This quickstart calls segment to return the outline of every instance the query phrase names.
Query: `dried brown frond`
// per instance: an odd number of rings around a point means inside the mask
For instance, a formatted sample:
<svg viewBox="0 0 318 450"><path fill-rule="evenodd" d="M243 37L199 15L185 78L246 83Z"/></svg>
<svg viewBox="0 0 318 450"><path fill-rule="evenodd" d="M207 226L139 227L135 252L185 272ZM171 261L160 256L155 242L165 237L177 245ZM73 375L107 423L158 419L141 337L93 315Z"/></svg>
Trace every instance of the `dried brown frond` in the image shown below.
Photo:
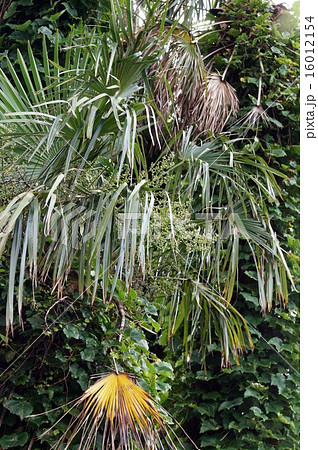
<svg viewBox="0 0 318 450"><path fill-rule="evenodd" d="M165 51L160 61L154 64L149 73L149 79L152 80L153 94L157 110L156 125L160 135L170 137L175 136L181 129L185 130L193 125L193 135L210 132L214 135L222 131L230 116L237 114L239 103L235 89L224 79L229 63L222 77L215 73L207 74L203 59L196 41L192 39L190 32L184 29L175 28L169 37L165 45ZM171 29L166 27L160 39L167 36ZM232 53L229 64L233 56Z"/></svg>
<svg viewBox="0 0 318 450"><path fill-rule="evenodd" d="M189 118L191 114L190 106L192 103L200 86L204 83L206 78L204 62L197 44L192 38L190 34L187 30L176 28L167 41L163 55L160 61L152 66L148 77L152 79L153 93L157 109L160 113L161 117L157 117L157 125L162 135L165 134L168 127L172 133L178 132L180 128L187 126L190 122ZM167 27L164 32L163 37L171 30ZM166 126L169 122L170 126Z"/></svg>
<svg viewBox="0 0 318 450"><path fill-rule="evenodd" d="M236 115L239 108L239 101L237 97L235 89L219 75L214 73L207 77L206 84L202 84L197 95L197 99L194 100L191 113L192 123L196 124L197 128L200 132L209 131L214 135L222 131L228 120L231 115Z"/></svg>
<svg viewBox="0 0 318 450"><path fill-rule="evenodd" d="M266 125L266 126L271 127L271 125L270 121L271 121L270 117L266 112L261 105L257 105L259 106L254 106L249 112L240 119L237 123L242 123L242 125L247 127L248 128L258 128L261 121L262 122Z"/></svg>

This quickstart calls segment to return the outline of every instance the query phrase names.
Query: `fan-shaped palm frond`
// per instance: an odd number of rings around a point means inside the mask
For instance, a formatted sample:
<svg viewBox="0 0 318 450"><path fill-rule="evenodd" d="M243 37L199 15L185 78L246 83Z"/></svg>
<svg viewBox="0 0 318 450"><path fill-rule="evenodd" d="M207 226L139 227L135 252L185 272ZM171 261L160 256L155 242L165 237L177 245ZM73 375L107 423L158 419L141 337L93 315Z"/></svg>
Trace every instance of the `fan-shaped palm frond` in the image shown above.
<svg viewBox="0 0 318 450"><path fill-rule="evenodd" d="M122 373L110 373L101 378L86 390L80 399L74 403L72 408L81 409L80 414L72 419L68 428L53 448L66 449L71 446L75 438L80 438L78 448L83 450L94 449L98 433L102 434L102 449L157 449L162 448L173 449L177 448L170 437L165 418L158 408L154 399L133 381L134 377L130 374Z"/></svg>
<svg viewBox="0 0 318 450"><path fill-rule="evenodd" d="M212 74L207 76L206 86L204 82L200 87L197 98L193 105L191 117L192 117L192 123L195 123L199 131L202 132L209 130L215 135L221 132L226 124L231 115L236 115L239 108L239 102L235 90L227 81L223 80L222 76L217 74Z"/></svg>
<svg viewBox="0 0 318 450"><path fill-rule="evenodd" d="M166 27L163 35L169 36L165 50L160 61L153 66L150 74L153 79L153 94L155 103L160 114L157 122L162 134L165 134L165 129L169 129L173 135L177 135L180 129L186 129L193 124L193 136L211 131L213 136L222 131L230 116L237 114L239 103L235 90L224 78L233 55L231 56L223 76L214 73L208 74L197 42L187 29L178 27L171 29Z"/></svg>
<svg viewBox="0 0 318 450"><path fill-rule="evenodd" d="M167 41L160 61L154 64L149 72L150 77L153 79L152 85L153 95L156 107L160 114L157 120L157 124L160 129L163 135L166 129L171 127L177 132L189 123L190 111L190 106L199 87L204 81L206 77L204 63L197 43L191 35L190 31L185 28L174 26L163 28L162 39ZM156 27L153 32L158 33L158 29ZM169 127L166 123L170 123Z"/></svg>
<svg viewBox="0 0 318 450"><path fill-rule="evenodd" d="M243 126L246 125L250 127L258 127L259 123L262 121L265 125L270 126L270 119L268 115L261 105L257 106L254 106L246 115L242 120L243 124Z"/></svg>
<svg viewBox="0 0 318 450"><path fill-rule="evenodd" d="M242 117L234 123L234 127L238 125L245 129L245 135L248 130L252 128L257 130L262 122L266 127L271 127L272 123L275 123L276 125L280 125L280 123L273 119L268 115L266 111L261 104L262 86L262 78L265 73L263 65L261 58L259 61L262 72L259 78L258 92L257 101L256 105Z"/></svg>

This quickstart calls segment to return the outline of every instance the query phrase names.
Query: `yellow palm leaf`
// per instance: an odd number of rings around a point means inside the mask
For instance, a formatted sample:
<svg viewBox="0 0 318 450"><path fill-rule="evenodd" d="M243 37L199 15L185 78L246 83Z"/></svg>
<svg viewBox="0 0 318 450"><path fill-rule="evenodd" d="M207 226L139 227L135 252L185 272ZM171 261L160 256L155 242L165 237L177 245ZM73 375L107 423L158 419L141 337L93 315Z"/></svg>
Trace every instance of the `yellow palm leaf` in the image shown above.
<svg viewBox="0 0 318 450"><path fill-rule="evenodd" d="M82 407L80 414L72 420L69 426L54 448L62 448L66 450L77 436L81 435L78 449L94 449L98 433L102 436L102 449L163 449L177 449L169 435L163 415L159 412L155 400L133 381L134 376L124 373L110 373L100 379L87 389L75 404L75 408Z"/></svg>

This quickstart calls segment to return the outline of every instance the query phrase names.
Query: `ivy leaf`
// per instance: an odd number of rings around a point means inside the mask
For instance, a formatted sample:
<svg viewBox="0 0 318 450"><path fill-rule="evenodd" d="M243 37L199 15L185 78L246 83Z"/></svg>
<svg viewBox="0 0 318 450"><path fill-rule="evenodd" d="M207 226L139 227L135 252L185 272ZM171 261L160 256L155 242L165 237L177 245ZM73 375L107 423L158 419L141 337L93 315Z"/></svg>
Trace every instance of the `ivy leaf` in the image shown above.
<svg viewBox="0 0 318 450"><path fill-rule="evenodd" d="M139 331L135 329L131 329L130 335L131 339L141 347L146 349L147 351L149 348L147 341L144 338L144 337Z"/></svg>
<svg viewBox="0 0 318 450"><path fill-rule="evenodd" d="M22 397L21 399L19 398L11 399L4 402L4 406L12 413L17 415L22 419L31 414L33 410L33 406L27 401Z"/></svg>
<svg viewBox="0 0 318 450"><path fill-rule="evenodd" d="M243 403L243 399L241 398L237 398L237 399L230 401L226 401L220 404L219 411L226 410L224 409L229 409L235 406L241 405Z"/></svg>
<svg viewBox="0 0 318 450"><path fill-rule="evenodd" d="M173 378L173 369L170 363L169 363L162 361L158 361L154 363L154 367L157 373L158 373L161 375L171 378Z"/></svg>
<svg viewBox="0 0 318 450"><path fill-rule="evenodd" d="M202 424L200 429L200 433L204 433L208 431L215 431L221 428L221 427L216 421L212 419L213 420L204 420Z"/></svg>
<svg viewBox="0 0 318 450"><path fill-rule="evenodd" d="M30 21L32 20L28 20L22 24L19 25L15 24L8 24L6 25L15 30L17 30L23 32L27 30L30 26L32 22Z"/></svg>
<svg viewBox="0 0 318 450"><path fill-rule="evenodd" d="M85 390L87 387L88 382L89 378L87 374L84 369L80 367L77 363L70 365L70 372L72 373L73 377L77 379L77 381L83 390Z"/></svg>
<svg viewBox="0 0 318 450"><path fill-rule="evenodd" d="M265 407L266 413L274 413L278 414L283 408L283 404L278 402L273 402L266 404L265 403Z"/></svg>
<svg viewBox="0 0 318 450"><path fill-rule="evenodd" d="M257 87L259 82L258 78L252 77L247 77L247 82L251 84L255 84Z"/></svg>
<svg viewBox="0 0 318 450"><path fill-rule="evenodd" d="M247 387L247 389L245 391L244 395L245 399L247 397L253 397L257 399L260 399L262 397L260 393L256 392L253 388L249 387Z"/></svg>
<svg viewBox="0 0 318 450"><path fill-rule="evenodd" d="M21 447L26 444L27 441L29 437L27 433L25 432L19 433L21 432L17 433L14 433L9 435L5 435L0 438L0 445L2 449L6 449L16 447L18 446Z"/></svg>
<svg viewBox="0 0 318 450"><path fill-rule="evenodd" d="M217 409L218 404L216 402L214 403L204 403L198 406L196 404L194 407L201 415L205 415L209 417L213 417Z"/></svg>
<svg viewBox="0 0 318 450"><path fill-rule="evenodd" d="M205 435L207 436L203 436L203 439L202 437L200 447L204 448L206 447L215 448L217 447L215 447L219 440L219 437L217 436L213 436Z"/></svg>
<svg viewBox="0 0 318 450"><path fill-rule="evenodd" d="M38 29L38 33L41 33L47 36L50 41L53 42L54 38L52 31L46 26L42 26Z"/></svg>
<svg viewBox="0 0 318 450"><path fill-rule="evenodd" d="M257 280L257 275L255 271L245 271L244 273L249 277L257 281L258 279Z"/></svg>
<svg viewBox="0 0 318 450"><path fill-rule="evenodd" d="M65 8L70 15L74 18L77 18L78 17L78 13L76 9L71 6L68 2L62 2L62 5L66 7Z"/></svg>
<svg viewBox="0 0 318 450"><path fill-rule="evenodd" d="M259 306L259 302L258 298L246 292L243 292L241 293L244 298L249 302L253 303L254 305Z"/></svg>
<svg viewBox="0 0 318 450"><path fill-rule="evenodd" d="M254 416L255 416L264 420L267 419L267 416L263 413L261 409L255 406L254 406L249 409L253 412Z"/></svg>
<svg viewBox="0 0 318 450"><path fill-rule="evenodd" d="M282 149L281 148L278 148L271 150L270 154L275 156L277 157L281 157L286 156L286 152Z"/></svg>
<svg viewBox="0 0 318 450"><path fill-rule="evenodd" d="M279 394L282 394L284 392L285 388L285 384L286 380L284 375L279 373L277 374L272 374L271 377L271 384L277 387L279 392Z"/></svg>
<svg viewBox="0 0 318 450"><path fill-rule="evenodd" d="M162 392L168 392L170 388L170 384L159 381L157 381L156 384L156 388Z"/></svg>
<svg viewBox="0 0 318 450"><path fill-rule="evenodd" d="M79 339L80 337L79 329L73 324L69 324L64 327L63 331L66 336L66 337L71 338Z"/></svg>
<svg viewBox="0 0 318 450"><path fill-rule="evenodd" d="M295 428L294 424L293 423L290 419L283 415L279 413L278 416L278 420L279 420L286 425L288 425L294 428Z"/></svg>
<svg viewBox="0 0 318 450"><path fill-rule="evenodd" d="M268 342L270 344L274 346L279 353L282 349L282 341L281 339L277 337L275 337L271 338Z"/></svg>
<svg viewBox="0 0 318 450"><path fill-rule="evenodd" d="M81 358L86 361L93 362L95 358L96 353L94 349L90 348L86 348L86 349L80 352Z"/></svg>

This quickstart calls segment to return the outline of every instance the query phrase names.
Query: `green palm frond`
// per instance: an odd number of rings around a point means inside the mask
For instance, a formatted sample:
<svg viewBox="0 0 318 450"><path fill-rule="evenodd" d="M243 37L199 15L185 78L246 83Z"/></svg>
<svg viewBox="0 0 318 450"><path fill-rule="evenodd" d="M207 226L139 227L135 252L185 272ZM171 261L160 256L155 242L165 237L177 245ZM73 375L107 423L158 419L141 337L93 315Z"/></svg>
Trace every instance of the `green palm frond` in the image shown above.
<svg viewBox="0 0 318 450"><path fill-rule="evenodd" d="M168 27L163 19L160 25L150 17L146 17L144 28L135 26L130 3L124 12L118 2L114 2L109 34L101 35L95 30L78 37L70 36L62 59L56 43L55 59L50 62L44 39L42 68L37 68L29 45L29 70L22 56L18 54L18 66L22 75L8 62L11 77L0 71L0 134L3 139L2 150L13 160L24 182L15 196L0 210L0 255L11 261L6 316L7 332L12 329L16 299L21 320L25 277L31 277L34 289L39 281L46 281L61 297L72 269L78 273L79 295L102 296L104 301L111 301L118 282L123 282L128 292L136 279L159 281L159 277L176 280L175 289L167 293L163 301L167 309L162 321L168 340L172 339L177 329L183 327L186 356L191 355L191 348L200 333L201 351L203 358L215 331L221 342L225 366L250 344L250 336L244 320L230 303L238 286L239 250L242 242L248 245L258 279L261 311L270 310L275 299L287 303L287 280L291 278L281 247L271 225L267 207L281 194L277 179L282 174L267 165L263 158L246 148L238 150L236 141L222 136L199 145L193 139L198 130L218 132L224 125L230 113L235 114L238 104L234 90L217 75L206 76L199 49L188 30L175 23ZM155 185L149 166L149 149L144 147L144 129L160 140L158 129L164 135L171 115L176 119L173 138L162 153L174 148L176 154L165 178ZM162 212L167 234L164 242L155 239L156 214ZM188 219L180 224L174 214L181 204ZM202 117L193 102L198 94ZM191 125L196 115L197 131ZM164 260L169 261L169 274Z"/></svg>
<svg viewBox="0 0 318 450"><path fill-rule="evenodd" d="M246 241L250 247L255 263L260 289L260 305L263 311L270 309L272 304L273 294L282 304L286 304L288 297L285 280L282 284L281 276L288 279L293 284L292 277L288 269L286 260L271 226L266 206L265 199L271 203L276 202L276 197L280 195L280 188L274 176L286 177L276 170L268 166L262 157L248 152L236 152L230 141L225 145L221 142L215 141L198 146L185 139L181 155L189 163L189 169L184 178L187 188L188 195L193 195L201 180L202 190L202 209L205 213L201 215L203 220L209 220L217 236L214 259L210 260L212 269L206 274L206 279L212 279L216 277L218 286L222 286L221 280L225 274L226 280L219 294L224 295L227 300L231 300L236 279L239 259L238 254L239 242ZM218 195L219 202L215 205L211 204L211 192ZM255 197L253 185L263 194L265 200ZM260 265L260 259L265 262ZM256 252L260 257L255 258Z"/></svg>
<svg viewBox="0 0 318 450"><path fill-rule="evenodd" d="M209 348L212 348L213 340L213 330L219 338L222 352L222 366L227 366L229 362L233 360L239 364L239 357L248 349L253 348L252 339L246 321L237 310L214 290L203 282L188 279L184 281L176 279L175 299L180 299L172 303L170 314L174 319L169 323L168 334L168 341L172 340L182 324L183 328L183 341L185 356L187 363L191 361L194 339L188 339L194 337L198 328L201 330L200 343L202 355L204 360Z"/></svg>

